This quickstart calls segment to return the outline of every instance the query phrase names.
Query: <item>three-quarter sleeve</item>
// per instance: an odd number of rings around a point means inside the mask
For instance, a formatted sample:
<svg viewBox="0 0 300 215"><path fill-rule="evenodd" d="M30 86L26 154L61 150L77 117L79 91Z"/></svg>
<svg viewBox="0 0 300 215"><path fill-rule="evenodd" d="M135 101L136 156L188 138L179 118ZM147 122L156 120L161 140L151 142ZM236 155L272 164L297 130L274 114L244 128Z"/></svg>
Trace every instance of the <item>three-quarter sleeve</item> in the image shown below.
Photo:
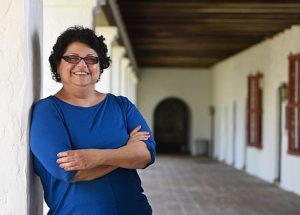
<svg viewBox="0 0 300 215"><path fill-rule="evenodd" d="M76 171L66 171L58 166L60 165L55 161L58 159L57 154L63 151L72 150L70 141L67 130L64 124L63 118L58 109L53 102L44 100L40 100L35 106L32 115L30 133L30 147L32 152L35 157L42 165L52 176L58 179L66 182L70 182L73 177L76 173Z"/></svg>
<svg viewBox="0 0 300 215"><path fill-rule="evenodd" d="M150 136L148 140L144 141L146 143L147 147L151 154L151 160L146 167L154 163L156 154L156 148L155 150L156 144L151 129L150 129L145 120L139 111L134 104L130 102L128 98L121 96L119 96L124 106L125 111L126 115L127 129L128 134L135 128L139 125L141 125L141 130L139 131L146 131L150 133Z"/></svg>

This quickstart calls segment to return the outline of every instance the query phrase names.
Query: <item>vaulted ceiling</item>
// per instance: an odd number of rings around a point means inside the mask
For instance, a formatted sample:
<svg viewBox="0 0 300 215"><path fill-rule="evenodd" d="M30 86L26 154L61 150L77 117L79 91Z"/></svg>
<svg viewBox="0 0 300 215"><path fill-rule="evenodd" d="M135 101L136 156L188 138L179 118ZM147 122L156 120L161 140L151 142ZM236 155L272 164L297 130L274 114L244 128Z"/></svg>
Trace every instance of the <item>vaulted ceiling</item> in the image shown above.
<svg viewBox="0 0 300 215"><path fill-rule="evenodd" d="M300 20L300 0L201 0L132 0L116 0L124 23L139 67L209 67L222 60L237 53L278 33L294 24L299 24Z"/></svg>

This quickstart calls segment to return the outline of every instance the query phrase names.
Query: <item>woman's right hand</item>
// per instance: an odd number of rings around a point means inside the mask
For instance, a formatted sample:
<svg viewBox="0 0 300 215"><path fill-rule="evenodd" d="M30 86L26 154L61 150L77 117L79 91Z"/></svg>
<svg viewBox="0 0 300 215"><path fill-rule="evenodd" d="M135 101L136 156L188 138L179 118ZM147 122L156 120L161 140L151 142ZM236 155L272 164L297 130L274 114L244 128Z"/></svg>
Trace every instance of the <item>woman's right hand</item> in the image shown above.
<svg viewBox="0 0 300 215"><path fill-rule="evenodd" d="M131 131L129 139L128 138L127 144L131 144L139 141L143 141L148 140L148 139L150 136L149 132L144 131L140 131L140 132L138 131L142 128L141 127L140 125L135 128L135 129Z"/></svg>

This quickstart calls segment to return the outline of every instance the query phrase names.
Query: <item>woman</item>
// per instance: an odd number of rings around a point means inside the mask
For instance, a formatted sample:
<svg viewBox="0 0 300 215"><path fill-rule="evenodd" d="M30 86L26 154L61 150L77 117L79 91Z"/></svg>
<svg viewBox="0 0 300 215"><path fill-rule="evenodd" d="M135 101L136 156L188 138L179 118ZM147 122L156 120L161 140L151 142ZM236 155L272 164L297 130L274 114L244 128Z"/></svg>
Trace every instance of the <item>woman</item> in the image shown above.
<svg viewBox="0 0 300 215"><path fill-rule="evenodd" d="M40 176L44 191L45 200L50 209L48 215L131 215L152 214L151 208L141 186L141 182L136 169L143 168L153 163L155 158L155 142L148 126L136 107L125 97L102 93L95 91L95 84L100 80L101 74L110 64L110 59L107 55L107 49L102 36L97 37L92 30L76 26L68 29L59 36L49 58L53 79L63 84L62 88L55 95L41 100L35 105L32 117L30 136L30 145L34 158L34 165L36 173Z"/></svg>

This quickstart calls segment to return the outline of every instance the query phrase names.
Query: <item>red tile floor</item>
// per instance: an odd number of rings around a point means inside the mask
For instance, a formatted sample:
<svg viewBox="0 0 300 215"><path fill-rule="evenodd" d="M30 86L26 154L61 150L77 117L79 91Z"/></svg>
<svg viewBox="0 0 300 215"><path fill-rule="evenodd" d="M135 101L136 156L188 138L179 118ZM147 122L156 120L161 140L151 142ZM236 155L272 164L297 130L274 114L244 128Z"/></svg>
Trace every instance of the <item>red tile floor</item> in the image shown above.
<svg viewBox="0 0 300 215"><path fill-rule="evenodd" d="M265 182L242 171L239 171L230 166L209 159L184 156L172 156L162 155L157 157L156 163L144 170L139 171L142 180L142 184L146 194L153 209L153 215L300 215L300 196L283 190L272 184Z"/></svg>

